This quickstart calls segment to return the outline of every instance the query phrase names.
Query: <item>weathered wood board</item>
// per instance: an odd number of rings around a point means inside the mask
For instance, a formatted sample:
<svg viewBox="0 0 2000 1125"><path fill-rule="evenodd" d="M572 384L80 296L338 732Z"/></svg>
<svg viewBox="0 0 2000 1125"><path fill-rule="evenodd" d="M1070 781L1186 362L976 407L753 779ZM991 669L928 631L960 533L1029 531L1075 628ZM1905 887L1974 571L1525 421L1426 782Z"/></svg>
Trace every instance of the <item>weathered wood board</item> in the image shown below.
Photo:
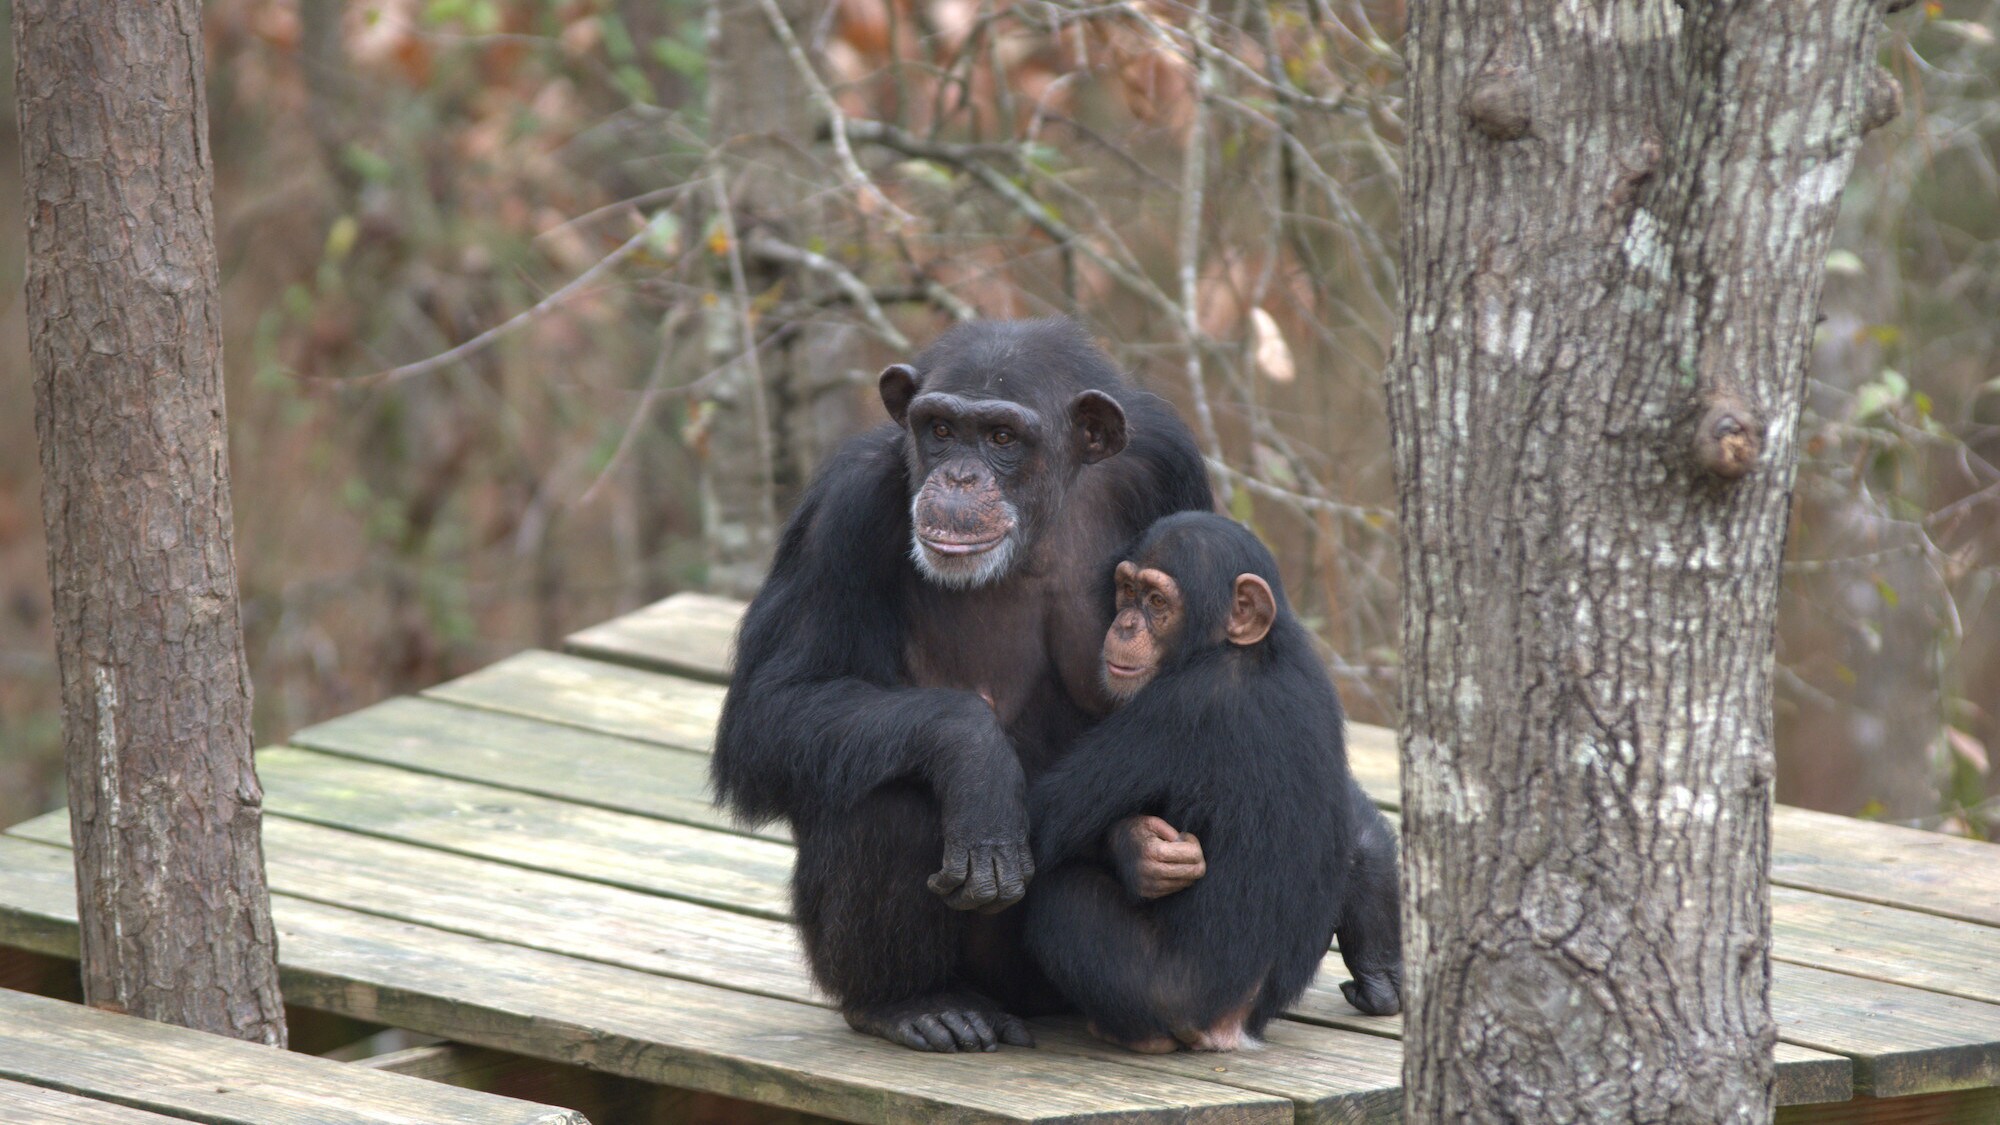
<svg viewBox="0 0 2000 1125"><path fill-rule="evenodd" d="M927 1056L854 1034L832 1011L375 917L278 894L272 898L288 1001L498 1049L861 1122L1189 1121L1255 1125L1291 1121L1292 1105L1285 1100L1212 1082L1180 1079L1049 1049L974 1056ZM75 908L68 853L51 845L0 836L0 942L71 956L75 948Z"/></svg>
<svg viewBox="0 0 2000 1125"><path fill-rule="evenodd" d="M596 659L674 673L690 678L720 683L727 680L732 662L734 639L745 605L733 599L695 593L679 593L646 607L573 634L565 639L564 650Z"/></svg>
<svg viewBox="0 0 2000 1125"><path fill-rule="evenodd" d="M791 838L783 824L743 827L711 803L707 753L684 750L495 711L418 697L401 697L301 730L288 740L291 745L436 775L508 788L561 800L783 841Z"/></svg>
<svg viewBox="0 0 2000 1125"><path fill-rule="evenodd" d="M680 596L570 638L568 654L526 652L457 681L317 726L258 758L267 791L266 852L289 1000L467 1043L812 1113L863 1121L1396 1121L1400 1107L1400 1021L1359 1016L1339 997L1337 957L1258 1053L1137 1057L1090 1040L1072 1020L1037 1021L1042 1048L975 1057L920 1056L849 1032L812 986L786 918L791 849L784 829L735 826L708 803L706 765L739 607L726 599ZM2000 1084L2000 848L1780 808L1773 897L1781 1104L1967 1090ZM0 944L73 957L75 929L66 821L52 813L0 837ZM1393 732L1354 725L1349 756L1370 796L1393 810L1399 797Z"/></svg>
<svg viewBox="0 0 2000 1125"><path fill-rule="evenodd" d="M218 1125L331 1125L358 1120L385 1125L588 1125L573 1112L366 1069L24 993L0 991L0 1077L90 1099Z"/></svg>
<svg viewBox="0 0 2000 1125"><path fill-rule="evenodd" d="M25 1125L179 1125L181 1120L112 1103L90 1099L56 1090L9 1081L0 1080L0 1121Z"/></svg>
<svg viewBox="0 0 2000 1125"><path fill-rule="evenodd" d="M724 693L723 687L563 654L528 650L481 670L426 690L424 696L705 753L711 748Z"/></svg>
<svg viewBox="0 0 2000 1125"><path fill-rule="evenodd" d="M257 762L268 812L463 854L503 860L536 869L588 875L600 881L781 919L786 914L792 850L780 843L406 771L305 750L281 748L260 752Z"/></svg>
<svg viewBox="0 0 2000 1125"><path fill-rule="evenodd" d="M785 923L584 880L570 878L273 816L266 819L264 842L268 884L277 893L473 936L785 999L825 1004L812 985L792 928ZM67 814L59 811L16 826L7 834L63 847L69 846Z"/></svg>

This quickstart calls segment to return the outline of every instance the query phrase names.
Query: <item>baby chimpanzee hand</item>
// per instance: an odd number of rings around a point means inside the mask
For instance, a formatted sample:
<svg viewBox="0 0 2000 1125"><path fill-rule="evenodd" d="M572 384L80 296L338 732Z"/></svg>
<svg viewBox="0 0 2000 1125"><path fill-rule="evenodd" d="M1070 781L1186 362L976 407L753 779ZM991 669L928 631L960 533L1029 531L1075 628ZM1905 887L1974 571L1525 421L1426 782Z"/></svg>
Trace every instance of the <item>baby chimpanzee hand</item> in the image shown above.
<svg viewBox="0 0 2000 1125"><path fill-rule="evenodd" d="M1197 837L1179 832L1161 818L1154 816L1136 816L1117 822L1109 829L1107 843L1120 879L1129 894L1140 899L1156 899L1187 889L1206 874L1205 860Z"/></svg>

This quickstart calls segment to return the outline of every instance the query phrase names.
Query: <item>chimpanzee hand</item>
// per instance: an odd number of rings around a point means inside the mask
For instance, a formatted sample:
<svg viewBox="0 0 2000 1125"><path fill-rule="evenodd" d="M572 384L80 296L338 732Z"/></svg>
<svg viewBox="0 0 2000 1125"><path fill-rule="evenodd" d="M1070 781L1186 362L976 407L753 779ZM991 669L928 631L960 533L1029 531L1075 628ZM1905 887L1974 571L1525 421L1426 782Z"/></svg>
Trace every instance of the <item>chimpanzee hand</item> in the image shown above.
<svg viewBox="0 0 2000 1125"><path fill-rule="evenodd" d="M1205 861L1198 838L1192 834L1179 832L1161 818L1154 816L1136 816L1117 822L1109 829L1107 841L1119 878L1129 894L1140 899L1156 899L1187 889L1206 874Z"/></svg>
<svg viewBox="0 0 2000 1125"><path fill-rule="evenodd" d="M996 913L1020 901L1035 870L1028 835L1025 781L1015 752L1004 736L960 748L960 758L938 783L944 843L942 868L927 880L927 887L954 909Z"/></svg>

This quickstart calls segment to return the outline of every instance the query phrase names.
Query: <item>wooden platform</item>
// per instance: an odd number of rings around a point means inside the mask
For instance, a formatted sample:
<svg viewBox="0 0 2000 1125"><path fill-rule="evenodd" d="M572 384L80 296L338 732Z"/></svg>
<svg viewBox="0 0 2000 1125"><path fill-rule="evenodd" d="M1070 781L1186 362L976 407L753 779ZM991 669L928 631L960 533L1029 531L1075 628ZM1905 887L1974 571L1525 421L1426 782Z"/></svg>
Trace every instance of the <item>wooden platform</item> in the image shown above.
<svg viewBox="0 0 2000 1125"><path fill-rule="evenodd" d="M1039 1048L972 1056L922 1055L851 1033L810 985L786 919L791 848L783 829L740 830L707 804L705 770L738 605L687 594L573 636L568 653L526 652L448 684L310 728L259 756L267 807L266 848L288 1001L466 1042L852 1121L1364 1122L1397 1120L1400 1021L1359 1016L1338 995L1338 960L1254 1054L1145 1057L1101 1047L1066 1020L1038 1025ZM1878 1104L1849 1098L1926 1096L1936 1121L1954 1120L2000 1087L2000 848L1783 807L1777 815L1773 879L1780 1092L1787 1120L1865 1120ZM0 835L0 943L73 957L76 933L66 822L57 812ZM1392 810L1398 793L1391 732L1355 726L1353 765L1372 795Z"/></svg>
<svg viewBox="0 0 2000 1125"><path fill-rule="evenodd" d="M0 1120L13 1125L160 1125L192 1121L223 1125L474 1125L590 1125L582 1116L568 1111L280 1050L17 992L0 990Z"/></svg>

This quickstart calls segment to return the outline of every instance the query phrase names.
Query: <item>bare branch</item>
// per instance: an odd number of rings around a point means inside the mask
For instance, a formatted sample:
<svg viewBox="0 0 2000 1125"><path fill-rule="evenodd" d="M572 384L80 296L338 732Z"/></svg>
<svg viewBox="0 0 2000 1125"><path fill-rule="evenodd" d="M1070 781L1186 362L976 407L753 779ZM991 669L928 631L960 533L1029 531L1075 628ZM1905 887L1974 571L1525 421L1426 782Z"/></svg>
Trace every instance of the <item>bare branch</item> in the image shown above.
<svg viewBox="0 0 2000 1125"><path fill-rule="evenodd" d="M503 336L539 319L579 294L646 243L651 233L650 228L642 228L609 254L571 281L513 317L443 352L423 360L363 376L335 380L346 385L371 386L398 382L442 369L482 350Z"/></svg>
<svg viewBox="0 0 2000 1125"><path fill-rule="evenodd" d="M890 322L867 284L845 267L821 254L785 242L767 234L757 234L746 247L753 256L774 262L801 267L825 276L841 289L861 312L876 336L900 353L911 350L910 340Z"/></svg>

